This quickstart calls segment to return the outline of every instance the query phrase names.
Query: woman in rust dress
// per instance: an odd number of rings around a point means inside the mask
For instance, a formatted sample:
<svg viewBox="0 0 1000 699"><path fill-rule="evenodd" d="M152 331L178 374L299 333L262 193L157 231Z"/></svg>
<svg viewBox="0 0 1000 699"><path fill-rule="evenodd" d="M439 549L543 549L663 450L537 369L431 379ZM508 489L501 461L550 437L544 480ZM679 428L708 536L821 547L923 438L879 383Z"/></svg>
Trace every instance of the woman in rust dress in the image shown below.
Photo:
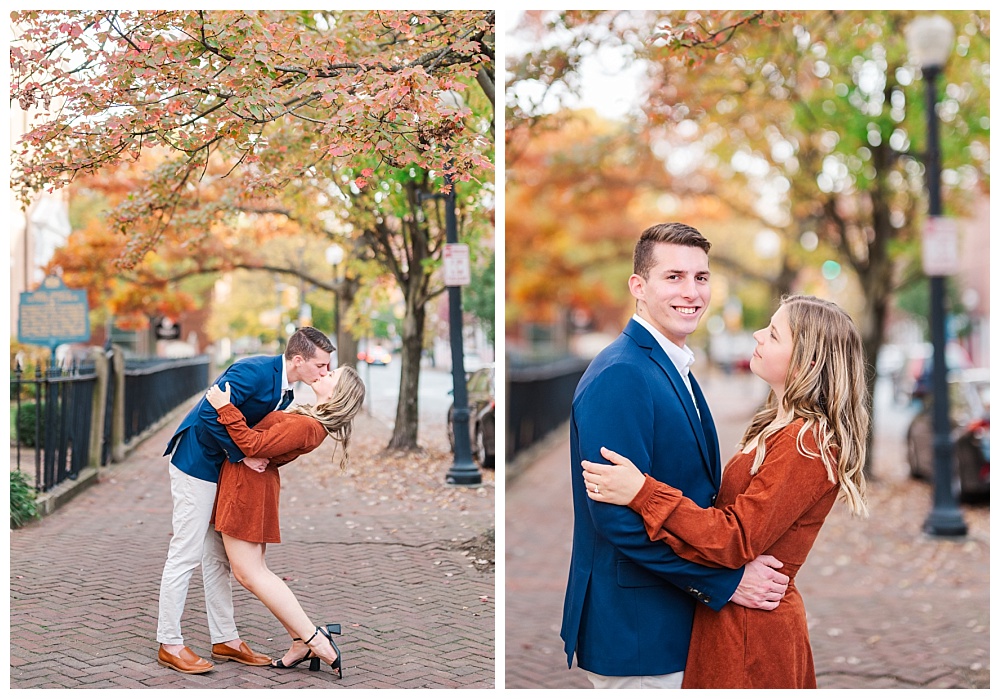
<svg viewBox="0 0 1000 699"><path fill-rule="evenodd" d="M283 669L294 667L310 659L310 670L318 670L320 660L327 661L342 678L341 656L331 636L340 632L339 624L314 626L283 579L268 569L265 560L266 544L280 542L279 507L280 482L279 467L318 447L328 435L342 446L341 469L346 464L353 420L363 402L366 389L356 371L346 365L318 379L311 386L316 396L316 405L300 405L268 414L251 430L240 411L230 403L227 384L225 392L214 385L205 396L218 413L218 421L225 426L233 440L246 455L269 458L267 468L261 472L226 461L221 469L213 518L216 530L221 533L233 573L239 583L258 598L284 626L292 639L292 647L271 666Z"/></svg>
<svg viewBox="0 0 1000 699"><path fill-rule="evenodd" d="M775 610L763 611L728 604L717 613L702 604L697 607L682 686L694 688L816 688L816 679L803 602L794 581L839 493L853 514L866 517L864 466L869 420L864 358L860 335L850 317L834 304L811 297L795 296L784 299L768 327L753 334L758 343L749 367L772 387L763 408L754 416L741 441L739 452L726 465L715 506L703 510L677 490L642 474L627 458L605 449L602 454L612 465L584 462L588 495L596 501L628 506L642 516L649 538L666 542L680 557L706 565L736 568L765 553L784 563L781 571L791 578L784 598Z"/></svg>

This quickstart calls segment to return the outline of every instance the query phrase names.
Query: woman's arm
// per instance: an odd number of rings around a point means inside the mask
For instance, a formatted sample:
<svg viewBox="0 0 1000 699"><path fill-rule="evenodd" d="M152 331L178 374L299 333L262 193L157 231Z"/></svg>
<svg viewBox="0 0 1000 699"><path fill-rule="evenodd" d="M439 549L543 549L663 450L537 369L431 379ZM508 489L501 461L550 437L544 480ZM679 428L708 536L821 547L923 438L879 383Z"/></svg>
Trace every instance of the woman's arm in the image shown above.
<svg viewBox="0 0 1000 699"><path fill-rule="evenodd" d="M206 394L206 399L218 412L218 422L224 426L236 445L247 455L267 458L279 463L286 463L305 451L309 451L317 445L317 430L311 425L303 426L300 421L283 421L269 424L266 428L250 428L247 424L242 412L229 401L229 388L227 384L225 392L217 386L212 386ZM310 420L320 432L324 429L314 420ZM291 458L283 459L288 454Z"/></svg>
<svg viewBox="0 0 1000 699"><path fill-rule="evenodd" d="M814 504L836 486L828 480L824 467L818 459L802 456L796 449L794 432L784 432L769 446L765 461L745 492L738 496L734 504L723 508L700 508L676 489L638 472L628 459L613 453L604 454L615 466L584 463L591 486L587 493L592 499L627 505L642 516L649 538L667 543L679 555L694 562L731 567L743 565L765 552Z"/></svg>

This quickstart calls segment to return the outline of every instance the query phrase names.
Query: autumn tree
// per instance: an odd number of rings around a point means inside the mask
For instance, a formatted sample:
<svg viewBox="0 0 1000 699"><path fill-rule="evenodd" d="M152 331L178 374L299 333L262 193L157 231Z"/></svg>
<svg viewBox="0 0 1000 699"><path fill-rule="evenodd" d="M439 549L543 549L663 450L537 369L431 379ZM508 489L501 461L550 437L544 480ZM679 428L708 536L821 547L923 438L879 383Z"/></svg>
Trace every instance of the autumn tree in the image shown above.
<svg viewBox="0 0 1000 699"><path fill-rule="evenodd" d="M509 338L518 339L529 325L564 325L568 314L577 311L606 318L608 313L620 316L622 280L631 272L630 254L638 231L643 229L640 202L665 183L666 177L648 148L636 147L629 130L589 112L563 113L558 124L551 124L522 144L517 157L507 168L505 229L506 267L506 327ZM612 270L616 260L621 264L620 275Z"/></svg>
<svg viewBox="0 0 1000 699"><path fill-rule="evenodd" d="M865 303L860 322L869 356L875 358L883 341L886 315L894 292L907 278L908 258L893 254L906 249L901 243L918 240L925 197L921 148L925 134L924 87L907 58L905 29L914 12L806 12L791 18L777 30L751 27L733 37L729 53L692 67L682 79L677 73L678 61L666 46L652 56L662 80L652 92L646 111L658 123L670 125L693 118L726 168L730 195L741 189L758 198L768 185L788 191L779 210L771 215L772 224L787 230L790 247L809 229L831 245L858 280ZM950 211L962 212L970 193L987 184L988 102L988 19L976 13L945 13L956 25L959 49L945 70L945 85L942 109L946 178L954 184L945 193ZM760 176L736 163L761 163Z"/></svg>
<svg viewBox="0 0 1000 699"><path fill-rule="evenodd" d="M526 24L573 37L560 47L547 47L546 63L529 74L536 81L558 80L590 43L605 42L631 50L647 68L648 88L636 127L673 139L681 132L691 133L690 144L702 150L699 166L685 180L710 182L710 192L741 216L751 216L783 236L782 263L774 279L776 290L794 286L807 258L801 242L807 233L832 252L857 281L863 305L858 320L872 365L884 338L886 314L896 289L914 278L925 196L923 149L925 142L924 84L906 56L905 29L915 11L810 11L779 13L756 11L577 11L529 15ZM989 13L957 10L943 13L956 27L956 48L943 73L940 87L945 210L951 214L961 213L970 198L988 192ZM669 168L674 150L668 146L663 152ZM685 194L686 185L679 177L676 193Z"/></svg>
<svg viewBox="0 0 1000 699"><path fill-rule="evenodd" d="M574 308L596 319L597 327L620 324L622 309L628 305L609 265L618 265L625 276L630 272L631 250L638 232L663 216L691 215L708 228L731 203L716 195L720 178L707 167L695 172L674 167L669 158L671 152L692 151L693 131L652 128L642 122L611 122L567 108L582 87L579 73L583 60L602 48L621 51L635 59L643 48L641 41L628 47L628 40L653 21L654 13L622 11L528 11L519 30L532 48L508 58L506 154L508 203L506 227L508 296L507 303L508 333L517 333L518 323L548 322ZM782 283L782 276L770 277L740 255L718 246L713 249L713 264L745 278L770 286ZM682 31L686 41L699 46L712 40L707 34L690 27ZM732 31L761 18L761 12L734 13ZM730 216L746 216L744 212L730 211Z"/></svg>
<svg viewBox="0 0 1000 699"><path fill-rule="evenodd" d="M377 213L382 183L419 171L427 189L441 191L446 173L461 186L491 180L492 116L493 82L493 11L89 11L24 11L13 14L11 97L36 113L35 126L19 143L11 183L24 201L42 187L59 187L123 161L135 160L148 148L164 148L170 155L110 214L109 223L128 242L117 261L123 270L137 267L170 230L179 239L189 235L195 248L212 237L215 226L236 214L281 200L285 189L307 183L313 193L349 211ZM401 227L382 229L400 236L375 254L387 268L404 267L433 272L439 244L412 249ZM416 410L397 415L394 447L416 447ZM420 350L404 352L404 393L416 393L419 364L406 368ZM205 187L221 182L225 191L215 199L202 196ZM423 293L406 303L410 313L428 298ZM465 95L465 105L442 97L452 94ZM404 296L421 285L402 285ZM410 316L407 323L420 325L422 319ZM220 162L225 171L211 174Z"/></svg>

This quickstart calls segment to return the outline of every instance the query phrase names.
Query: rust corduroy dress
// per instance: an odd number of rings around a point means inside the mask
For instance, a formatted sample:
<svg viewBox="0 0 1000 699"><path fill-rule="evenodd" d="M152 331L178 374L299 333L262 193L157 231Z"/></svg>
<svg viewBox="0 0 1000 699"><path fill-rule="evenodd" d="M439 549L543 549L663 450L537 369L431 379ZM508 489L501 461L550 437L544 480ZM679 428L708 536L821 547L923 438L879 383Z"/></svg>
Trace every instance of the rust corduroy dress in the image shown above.
<svg viewBox="0 0 1000 699"><path fill-rule="evenodd" d="M219 409L218 421L226 427L232 439L246 455L270 458L265 472L258 472L242 464L233 464L227 460L222 466L218 483L213 520L217 531L244 541L262 543L280 543L279 503L280 485L279 466L315 449L322 443L327 433L318 421L308 416L278 411L269 413L253 428L249 428L242 413L231 403Z"/></svg>
<svg viewBox="0 0 1000 699"><path fill-rule="evenodd" d="M821 459L804 456L796 447L796 437L803 422L800 418L767 439L766 457L756 475L749 475L755 453L737 453L726 466L714 508L701 509L678 491L647 476L646 482L629 506L643 517L650 538L668 543L682 558L705 565L736 568L768 553L784 563L780 571L792 578L779 608L769 611L750 609L731 603L717 612L701 604L696 609L683 686L693 688L816 688L816 679L803 602L794 581L835 501L839 487L830 481ZM802 439L809 452L818 452L811 433Z"/></svg>

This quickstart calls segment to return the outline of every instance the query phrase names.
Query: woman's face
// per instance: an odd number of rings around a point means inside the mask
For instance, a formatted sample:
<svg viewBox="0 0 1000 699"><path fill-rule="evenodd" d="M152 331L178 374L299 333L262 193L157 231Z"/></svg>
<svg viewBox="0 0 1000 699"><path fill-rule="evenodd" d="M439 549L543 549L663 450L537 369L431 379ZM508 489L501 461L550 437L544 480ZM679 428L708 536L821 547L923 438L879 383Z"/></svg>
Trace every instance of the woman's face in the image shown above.
<svg viewBox="0 0 1000 699"><path fill-rule="evenodd" d="M768 327L752 333L757 345L750 361L750 368L753 373L768 383L779 395L783 392L793 347L791 332L787 317L788 312L786 306L781 306L774 314Z"/></svg>
<svg viewBox="0 0 1000 699"><path fill-rule="evenodd" d="M318 378L310 384L316 396L316 404L327 403L332 397L337 386L344 371L345 367L341 367L333 371Z"/></svg>

